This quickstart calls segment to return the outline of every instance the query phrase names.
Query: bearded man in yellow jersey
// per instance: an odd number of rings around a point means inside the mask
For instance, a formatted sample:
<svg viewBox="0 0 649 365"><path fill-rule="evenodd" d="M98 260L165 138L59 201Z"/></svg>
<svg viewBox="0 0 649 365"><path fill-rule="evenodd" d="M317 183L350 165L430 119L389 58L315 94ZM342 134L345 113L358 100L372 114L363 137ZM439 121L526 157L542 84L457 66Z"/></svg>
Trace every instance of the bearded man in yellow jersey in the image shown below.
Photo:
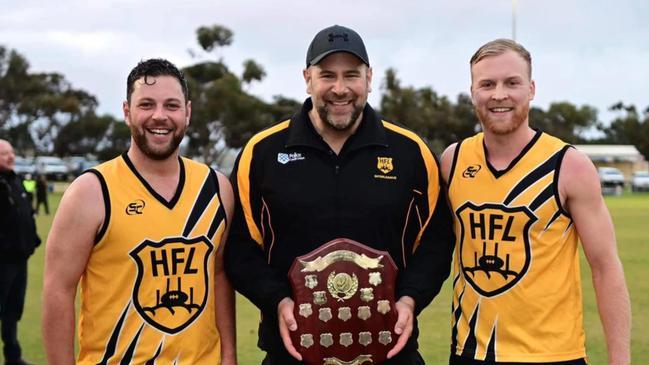
<svg viewBox="0 0 649 365"><path fill-rule="evenodd" d="M72 183L63 197L47 241L43 306L43 335L49 364L73 364L74 358L75 295L80 282L81 305L78 328L79 344L78 364L236 364L233 292L223 271L222 246L227 234L233 203L232 190L227 178L207 166L179 156L179 146L189 124L191 108L185 77L173 64L160 58L139 62L127 78L127 99L123 105L124 117L131 131L131 146L127 152L84 173Z"/></svg>
<svg viewBox="0 0 649 365"><path fill-rule="evenodd" d="M610 364L625 365L630 364L630 304L621 263L618 257L613 225L601 194L598 176L592 163L586 156L562 141L529 126L529 104L535 93L535 84L531 77L531 56L521 45L509 40L499 39L483 45L471 58L471 94L476 113L482 125L482 132L448 147L441 159L442 172L448 184L450 202L454 213L456 240L453 287L451 364L586 364L585 339L582 321L582 298L579 267L578 240L581 242L592 273L598 306L606 337Z"/></svg>

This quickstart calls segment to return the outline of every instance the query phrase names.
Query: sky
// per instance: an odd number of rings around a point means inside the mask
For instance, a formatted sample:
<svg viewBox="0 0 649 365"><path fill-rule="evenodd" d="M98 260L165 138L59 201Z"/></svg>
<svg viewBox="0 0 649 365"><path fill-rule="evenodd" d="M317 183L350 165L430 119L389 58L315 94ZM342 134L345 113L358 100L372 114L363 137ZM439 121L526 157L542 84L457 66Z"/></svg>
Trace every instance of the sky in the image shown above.
<svg viewBox="0 0 649 365"><path fill-rule="evenodd" d="M334 24L344 25L356 30L364 39L374 74L373 89L368 102L379 107L381 85L386 69L395 68L403 86L432 87L437 93L455 100L459 93L468 93L470 82L468 60L479 46L496 38L513 38L513 13L516 20L516 40L532 53L536 95L532 105L546 109L552 102L567 101L577 105L589 105L598 109L600 121L608 122L617 115L606 110L619 100L643 110L649 106L649 96L646 91L649 80L649 1L643 0L374 0L288 1L212 0L158 1L126 0L62 0L58 1L0 0L0 44L16 50L29 60L32 72L61 72L74 87L84 89L99 98L99 112L122 118L121 105L125 97L125 78L139 60L157 57L166 58L181 67L207 60L223 59L233 72L241 74L243 60L252 59L263 66L268 76L261 82L251 85L249 92L269 101L275 94L301 100L307 96L302 75L307 47L315 34L321 29ZM202 52L196 41L196 28L217 24L229 28L235 34L232 45L210 53Z"/></svg>

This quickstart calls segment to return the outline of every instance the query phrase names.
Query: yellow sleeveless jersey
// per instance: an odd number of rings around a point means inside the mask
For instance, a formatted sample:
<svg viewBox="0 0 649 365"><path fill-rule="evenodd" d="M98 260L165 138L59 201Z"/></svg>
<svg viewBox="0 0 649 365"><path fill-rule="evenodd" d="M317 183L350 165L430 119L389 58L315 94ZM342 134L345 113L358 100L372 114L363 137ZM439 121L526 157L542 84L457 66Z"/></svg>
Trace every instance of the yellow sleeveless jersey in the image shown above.
<svg viewBox="0 0 649 365"><path fill-rule="evenodd" d="M457 238L455 251L452 314L452 351L457 355L474 359L501 362L553 362L585 358L585 339L582 321L582 300L578 252L578 237L573 222L561 205L558 192L559 165L568 146L560 140L538 131L533 139L507 169L498 172L487 162L482 132L457 144L450 175L449 192Z"/></svg>
<svg viewBox="0 0 649 365"><path fill-rule="evenodd" d="M106 206L106 217L81 279L81 305L79 329L80 352L78 358L78 364L220 364L220 339L216 324L214 278L215 253L226 226L225 208L221 205L217 176L209 167L183 158L179 159L181 170L178 188L172 200L167 201L155 192L138 173L126 154L91 169L100 179Z"/></svg>

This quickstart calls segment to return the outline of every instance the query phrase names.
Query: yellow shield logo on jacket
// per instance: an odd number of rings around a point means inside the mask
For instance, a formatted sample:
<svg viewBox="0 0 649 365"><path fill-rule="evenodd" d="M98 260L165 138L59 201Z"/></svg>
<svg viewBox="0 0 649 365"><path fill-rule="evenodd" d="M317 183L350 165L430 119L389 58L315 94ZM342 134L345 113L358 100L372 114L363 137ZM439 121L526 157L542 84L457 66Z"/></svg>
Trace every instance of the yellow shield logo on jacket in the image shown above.
<svg viewBox="0 0 649 365"><path fill-rule="evenodd" d="M377 157L377 167L383 174L387 174L393 170L392 158L390 157Z"/></svg>
<svg viewBox="0 0 649 365"><path fill-rule="evenodd" d="M152 326L165 333L174 334L179 332L191 324L202 313L207 300L210 283L208 266L209 256L215 246L204 236L189 239L181 237L167 238L159 242L145 240L129 253L137 265L138 270L133 292L133 300L134 306L143 319Z"/></svg>
<svg viewBox="0 0 649 365"><path fill-rule="evenodd" d="M501 204L485 204L478 206L468 201L456 210L460 225L460 241L459 256L461 268L466 281L482 296L491 297L507 291L516 285L524 276L528 270L531 262L531 248L529 240L529 231L531 226L537 219L527 207L508 207Z"/></svg>

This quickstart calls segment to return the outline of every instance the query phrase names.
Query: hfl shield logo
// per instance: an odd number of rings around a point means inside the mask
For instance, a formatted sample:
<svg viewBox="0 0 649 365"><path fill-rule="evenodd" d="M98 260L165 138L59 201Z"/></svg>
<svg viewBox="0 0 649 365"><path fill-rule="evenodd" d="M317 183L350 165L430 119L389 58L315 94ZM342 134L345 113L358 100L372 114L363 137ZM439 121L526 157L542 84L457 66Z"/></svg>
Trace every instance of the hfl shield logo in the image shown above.
<svg viewBox="0 0 649 365"><path fill-rule="evenodd" d="M531 226L537 219L527 207L509 207L499 204L484 204L479 206L468 201L455 211L461 227L459 253L460 263L464 278L480 295L491 297L504 292L515 286L525 275L529 268L531 260L531 248L529 240L529 231Z"/></svg>
<svg viewBox="0 0 649 365"><path fill-rule="evenodd" d="M392 171L394 167L393 168L392 158L390 157L377 157L377 167L383 174L387 174Z"/></svg>
<svg viewBox="0 0 649 365"><path fill-rule="evenodd" d="M210 285L208 265L209 258L214 246L204 235L191 239L180 237L167 238L159 242L145 240L130 252L130 256L134 259L138 270L133 292L133 302L136 309L142 318L152 326L165 333L172 334L180 332L200 316L206 304Z"/></svg>

